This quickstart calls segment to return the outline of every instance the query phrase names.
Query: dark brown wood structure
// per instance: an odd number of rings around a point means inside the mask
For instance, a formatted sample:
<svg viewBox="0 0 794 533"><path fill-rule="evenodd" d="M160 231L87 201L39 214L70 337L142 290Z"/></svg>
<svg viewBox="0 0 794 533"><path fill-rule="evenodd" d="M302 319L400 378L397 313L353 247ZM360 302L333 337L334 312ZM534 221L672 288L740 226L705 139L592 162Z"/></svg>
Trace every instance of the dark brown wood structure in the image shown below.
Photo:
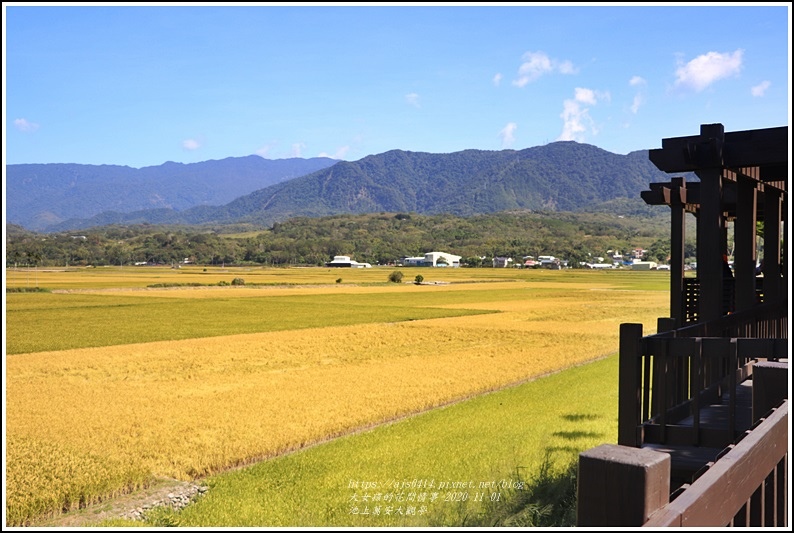
<svg viewBox="0 0 794 533"><path fill-rule="evenodd" d="M604 445L579 455L578 520L579 526L788 526L788 389L788 271L782 252L786 243L790 144L787 126L725 133L722 124L701 125L700 135L663 139L662 148L649 151L650 161L667 173L694 172L700 181L687 183L683 177L675 177L666 183L655 183L640 195L650 205L667 205L671 210L670 316L658 319L657 333L643 337L642 324L621 324L620 336L618 445ZM697 276L684 276L685 214L692 213L697 221ZM734 271L727 270L728 225L733 223ZM758 228L763 227L763 267L757 273Z"/></svg>

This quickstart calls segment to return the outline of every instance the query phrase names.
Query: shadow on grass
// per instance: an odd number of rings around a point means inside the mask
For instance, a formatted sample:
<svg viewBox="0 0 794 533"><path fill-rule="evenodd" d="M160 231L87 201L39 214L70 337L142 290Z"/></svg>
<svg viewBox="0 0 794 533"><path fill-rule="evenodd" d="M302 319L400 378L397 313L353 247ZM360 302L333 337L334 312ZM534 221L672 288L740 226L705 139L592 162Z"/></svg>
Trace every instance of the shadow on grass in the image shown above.
<svg viewBox="0 0 794 533"><path fill-rule="evenodd" d="M554 436L560 437L567 440L576 440L582 438L593 438L604 437L603 433L596 432L590 431L560 431L552 433L553 437Z"/></svg>
<svg viewBox="0 0 794 533"><path fill-rule="evenodd" d="M522 480L520 474L520 466L516 470L516 475L523 483L522 488L503 491L501 500L495 502L485 501L482 513L476 516L465 516L461 525L471 527L574 527L576 522L576 481L578 464L575 460L562 470L554 471L551 456L551 451L547 451L541 466L533 478L529 480Z"/></svg>
<svg viewBox="0 0 794 533"><path fill-rule="evenodd" d="M595 420L601 417L595 414L585 414L577 413L575 414L567 414L560 417L567 421L571 421L575 422L585 420Z"/></svg>

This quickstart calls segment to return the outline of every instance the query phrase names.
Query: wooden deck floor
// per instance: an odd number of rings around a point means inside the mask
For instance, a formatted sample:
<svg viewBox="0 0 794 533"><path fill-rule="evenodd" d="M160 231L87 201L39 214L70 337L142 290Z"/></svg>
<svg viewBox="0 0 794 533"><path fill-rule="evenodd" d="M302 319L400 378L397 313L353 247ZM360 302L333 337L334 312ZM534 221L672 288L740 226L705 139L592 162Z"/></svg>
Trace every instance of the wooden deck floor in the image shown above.
<svg viewBox="0 0 794 533"><path fill-rule="evenodd" d="M649 443L645 443L641 447L671 454L671 491L684 483L690 483L694 477L710 463L715 461L724 448ZM748 379L736 386L735 395L735 433L738 437L752 426L752 379ZM724 430L728 428L730 411L730 393L724 392L721 403L709 405L701 409L700 416L700 423L701 431L718 430ZM675 425L681 427L693 427L694 419L692 415L679 421Z"/></svg>
<svg viewBox="0 0 794 533"><path fill-rule="evenodd" d="M752 426L752 379L748 379L737 385L735 392L736 396L736 410L735 417L736 431L739 433L743 432ZM722 396L720 403L707 406L701 410L700 419L701 427L705 429L713 428L714 429L727 428L729 423L730 407L730 395L726 391ZM680 425L689 426L693 426L693 417L690 416L677 423Z"/></svg>

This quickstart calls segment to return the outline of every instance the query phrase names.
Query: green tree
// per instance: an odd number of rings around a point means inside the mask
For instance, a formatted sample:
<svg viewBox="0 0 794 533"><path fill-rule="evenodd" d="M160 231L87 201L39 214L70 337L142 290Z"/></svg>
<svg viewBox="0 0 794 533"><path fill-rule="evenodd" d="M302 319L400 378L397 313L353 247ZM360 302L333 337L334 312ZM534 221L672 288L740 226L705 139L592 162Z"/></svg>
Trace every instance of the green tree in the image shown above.
<svg viewBox="0 0 794 533"><path fill-rule="evenodd" d="M671 252L671 244L669 239L658 239L650 245L646 251L646 258L662 263L666 263L670 256Z"/></svg>

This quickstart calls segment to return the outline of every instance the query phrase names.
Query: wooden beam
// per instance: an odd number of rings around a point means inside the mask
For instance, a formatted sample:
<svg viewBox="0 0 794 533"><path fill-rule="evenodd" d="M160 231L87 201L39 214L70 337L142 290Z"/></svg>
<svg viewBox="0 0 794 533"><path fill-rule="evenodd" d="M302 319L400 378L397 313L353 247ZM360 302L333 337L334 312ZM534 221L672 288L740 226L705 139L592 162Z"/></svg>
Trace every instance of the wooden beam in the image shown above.
<svg viewBox="0 0 794 533"><path fill-rule="evenodd" d="M649 205L670 205L665 200L665 196L664 189L674 189L678 187L675 180L684 178L673 178L673 181L664 183L650 183L650 191L640 191L641 198ZM686 205L696 205L700 203L700 182L688 182L685 189L681 189L681 202Z"/></svg>
<svg viewBox="0 0 794 533"><path fill-rule="evenodd" d="M759 179L766 182L771 181L787 181L789 173L788 161L785 163L763 165L759 167Z"/></svg>
<svg viewBox="0 0 794 533"><path fill-rule="evenodd" d="M733 168L756 166L768 167L767 172L771 172L780 177L787 177L787 172L782 171L788 166L788 127L780 127L723 133L720 137L721 124L701 125L701 135L662 139L662 149L649 150L649 159L661 170L667 172L678 172L695 171L702 168L714 166Z"/></svg>
<svg viewBox="0 0 794 533"><path fill-rule="evenodd" d="M789 149L788 127L782 127L731 132L725 134L724 159L725 166L733 168L748 166L755 166L770 165L774 166L787 165Z"/></svg>

